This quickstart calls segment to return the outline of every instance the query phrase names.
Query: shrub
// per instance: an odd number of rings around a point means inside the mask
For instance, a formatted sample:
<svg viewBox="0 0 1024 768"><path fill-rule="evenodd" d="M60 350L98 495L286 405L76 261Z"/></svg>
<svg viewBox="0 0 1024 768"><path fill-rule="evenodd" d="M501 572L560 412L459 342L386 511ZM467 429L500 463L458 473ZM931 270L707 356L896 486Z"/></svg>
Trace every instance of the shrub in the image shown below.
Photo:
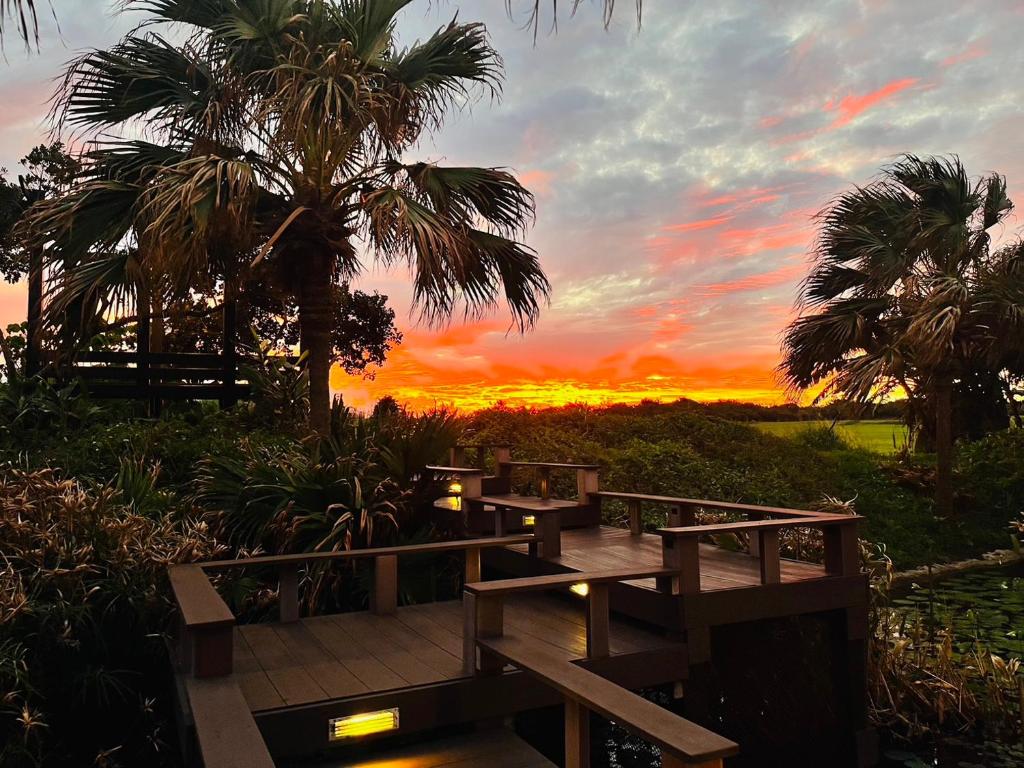
<svg viewBox="0 0 1024 768"><path fill-rule="evenodd" d="M0 688L7 693L0 702L0 763L6 766L121 765L160 765L173 763L173 740L169 715L163 708L170 697L164 636L173 611L165 576L168 564L208 558L222 553L203 525L148 517L133 512L111 485L92 489L50 470L24 471L8 468L0 471L0 541L5 542L0 569Z"/></svg>

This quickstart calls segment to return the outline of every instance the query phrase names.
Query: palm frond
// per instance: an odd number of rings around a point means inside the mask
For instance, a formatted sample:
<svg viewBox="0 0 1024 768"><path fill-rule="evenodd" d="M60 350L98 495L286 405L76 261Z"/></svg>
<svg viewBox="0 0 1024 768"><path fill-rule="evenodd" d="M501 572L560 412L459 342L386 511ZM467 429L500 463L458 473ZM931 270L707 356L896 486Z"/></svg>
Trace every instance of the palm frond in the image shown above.
<svg viewBox="0 0 1024 768"><path fill-rule="evenodd" d="M17 33L27 44L33 39L38 46L39 37L38 32L38 18L35 0L0 0L0 41L5 31L5 22L9 20L13 21Z"/></svg>

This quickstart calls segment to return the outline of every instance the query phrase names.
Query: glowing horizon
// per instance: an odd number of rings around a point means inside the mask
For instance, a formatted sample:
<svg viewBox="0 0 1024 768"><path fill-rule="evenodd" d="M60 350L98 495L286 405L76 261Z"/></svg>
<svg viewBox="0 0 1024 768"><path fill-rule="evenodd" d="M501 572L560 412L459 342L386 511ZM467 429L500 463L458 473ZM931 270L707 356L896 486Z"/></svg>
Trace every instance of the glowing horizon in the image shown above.
<svg viewBox="0 0 1024 768"><path fill-rule="evenodd" d="M468 412L500 401L513 405L729 399L771 404L787 401L776 375L780 333L794 314L793 306L815 236L813 217L836 193L870 181L880 166L903 152L960 154L970 174L1005 173L1011 197L1024 200L1024 135L1019 84L1008 74L1024 66L1024 51L1016 40L1024 15L1021 2L993 3L983 14L955 0L801 0L772 6L736 0L647 4L641 31L626 12L604 31L598 4L585 4L553 34L536 40L506 15L504 3L421 2L404 11L398 29L403 42L424 37L458 13L461 21L484 21L505 63L506 85L500 102L483 99L456 113L408 157L451 164L509 167L537 197L537 222L525 239L538 253L554 288L551 304L528 335L514 334L503 310L438 330L416 326L407 272L375 269L370 253L356 287L387 293L406 339L371 382L333 372L332 387L356 407L366 409L386 394L418 410L444 403ZM41 17L42 54L22 57L12 48L0 88L0 165L17 174L17 160L43 139L46 102L67 52L61 45L107 47L141 19L134 13L97 25L95 12L69 0L53 0L61 31ZM0 284L0 324L25 318L25 287Z"/></svg>

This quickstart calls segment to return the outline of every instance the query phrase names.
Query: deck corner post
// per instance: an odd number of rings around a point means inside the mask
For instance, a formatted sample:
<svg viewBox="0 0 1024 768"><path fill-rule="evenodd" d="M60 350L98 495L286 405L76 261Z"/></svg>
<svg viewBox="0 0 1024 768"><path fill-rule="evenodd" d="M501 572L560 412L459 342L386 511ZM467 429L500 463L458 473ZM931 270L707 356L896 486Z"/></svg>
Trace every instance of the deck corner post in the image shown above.
<svg viewBox="0 0 1024 768"><path fill-rule="evenodd" d="M548 560L561 557L561 513L557 510L549 510L540 515L538 520L541 530L541 557Z"/></svg>
<svg viewBox="0 0 1024 768"><path fill-rule="evenodd" d="M549 468L545 467L541 467L538 469L539 481L539 495L542 500L546 500L550 499L550 477L551 473Z"/></svg>
<svg viewBox="0 0 1024 768"><path fill-rule="evenodd" d="M591 495L599 492L599 479L598 470L594 469L579 469L577 472L578 500L578 505L585 505L591 503Z"/></svg>
<svg viewBox="0 0 1024 768"><path fill-rule="evenodd" d="M679 580L674 591L679 594L692 594L699 593L701 588L700 581L699 540L696 534L678 535L662 535L662 556L664 568L675 570L679 575L672 580Z"/></svg>
<svg viewBox="0 0 1024 768"><path fill-rule="evenodd" d="M590 711L576 700L566 697L564 706L565 732L565 768L590 768Z"/></svg>
<svg viewBox="0 0 1024 768"><path fill-rule="evenodd" d="M199 678L220 677L230 675L233 670L233 625L196 628L190 633L192 637L192 669L194 677Z"/></svg>
<svg viewBox="0 0 1024 768"><path fill-rule="evenodd" d="M374 574L371 595L371 611L378 615L388 615L396 613L398 598L398 572L396 555L382 555L374 558Z"/></svg>
<svg viewBox="0 0 1024 768"><path fill-rule="evenodd" d="M757 533L761 581L762 585L777 584L781 583L780 540L778 529L760 529Z"/></svg>
<svg viewBox="0 0 1024 768"><path fill-rule="evenodd" d="M511 450L509 446L495 446L493 449L493 457L495 464L495 470L496 474L501 474L501 465L506 464L511 461Z"/></svg>
<svg viewBox="0 0 1024 768"><path fill-rule="evenodd" d="M299 620L298 570L298 563L288 563L279 566L279 618L282 623L291 623Z"/></svg>
<svg viewBox="0 0 1024 768"><path fill-rule="evenodd" d="M594 583L589 585L586 601L586 635L587 659L598 659L607 658L610 654L609 638L610 632L610 609L609 594L610 588L607 583Z"/></svg>
<svg viewBox="0 0 1024 768"><path fill-rule="evenodd" d="M466 450L465 446L457 445L449 449L449 465L452 467L466 467Z"/></svg>
<svg viewBox="0 0 1024 768"><path fill-rule="evenodd" d="M856 575L860 572L859 547L856 518L849 521L825 527L823 532L826 574L830 576L849 576Z"/></svg>
<svg viewBox="0 0 1024 768"><path fill-rule="evenodd" d="M472 583L480 581L482 572L481 563L481 551L480 547L468 547L465 551L465 583Z"/></svg>
<svg viewBox="0 0 1024 768"><path fill-rule="evenodd" d="M502 661L481 649L479 653L479 666L477 662L477 639L501 637L503 633L503 598L499 596L484 597L466 592L464 603L464 631L463 662L465 674L476 675L487 675L500 673L504 665Z"/></svg>
<svg viewBox="0 0 1024 768"><path fill-rule="evenodd" d="M466 473L460 477L461 491L461 497L463 501L479 498L482 494L482 476L476 473Z"/></svg>
<svg viewBox="0 0 1024 768"><path fill-rule="evenodd" d="M642 520L642 506L640 500L628 500L627 505L630 531L631 535L637 536L643 533Z"/></svg>

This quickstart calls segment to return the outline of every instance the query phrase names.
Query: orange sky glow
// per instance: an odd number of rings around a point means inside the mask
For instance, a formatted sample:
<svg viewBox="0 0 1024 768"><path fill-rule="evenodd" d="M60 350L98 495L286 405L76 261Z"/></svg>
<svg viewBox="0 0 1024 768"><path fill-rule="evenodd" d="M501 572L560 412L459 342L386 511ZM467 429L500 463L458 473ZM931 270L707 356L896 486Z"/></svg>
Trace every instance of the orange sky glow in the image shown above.
<svg viewBox="0 0 1024 768"><path fill-rule="evenodd" d="M772 404L788 399L775 374L782 330L795 316L794 304L815 238L815 214L841 191L869 182L881 166L903 152L960 154L971 174L999 171L1008 177L1011 197L1024 198L1024 129L1019 84L1006 74L1024 69L1024 49L1018 40L1024 7L1018 0L994 0L983 15L959 0L804 0L772 4L741 1L645 3L642 30L623 12L605 32L598 3L585 3L551 35L534 38L507 15L505 2L423 1L404 10L398 29L404 43L426 37L458 12L460 21L483 21L504 61L506 82L500 101L484 97L450 115L443 128L424 138L406 159L510 168L536 196L537 216L524 241L537 252L552 284L552 297L534 328L519 335L503 307L436 329L419 325L406 270L378 268L368 252L356 288L387 294L405 339L371 380L333 371L332 389L361 410L387 394L418 410L445 404L469 411L500 403L532 407L584 403L730 399ZM0 164L16 175L18 159L45 138L47 98L70 49L108 46L139 21L138 15L115 16L116 0L103 3L110 14L98 25L93 4L52 0L62 31L43 29L42 40L63 40L29 56L10 50L0 85ZM25 286L0 283L0 323L19 322L25 317Z"/></svg>

